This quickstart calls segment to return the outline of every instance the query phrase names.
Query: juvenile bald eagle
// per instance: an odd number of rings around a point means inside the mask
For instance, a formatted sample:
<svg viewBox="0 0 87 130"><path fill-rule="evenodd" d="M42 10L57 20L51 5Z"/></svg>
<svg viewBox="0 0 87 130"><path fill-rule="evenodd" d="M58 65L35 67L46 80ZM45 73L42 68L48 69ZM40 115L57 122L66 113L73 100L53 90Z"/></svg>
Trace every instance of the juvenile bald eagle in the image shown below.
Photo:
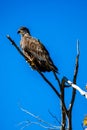
<svg viewBox="0 0 87 130"><path fill-rule="evenodd" d="M22 37L21 38L20 45L23 51L23 53L28 59L28 61L33 69L39 70L40 72L44 72L48 71L48 72L52 71L54 72L58 72L58 70L56 66L54 64L50 57L49 53L43 44L38 40L32 37L29 30L25 27L21 27L18 31L19 35L20 33Z"/></svg>

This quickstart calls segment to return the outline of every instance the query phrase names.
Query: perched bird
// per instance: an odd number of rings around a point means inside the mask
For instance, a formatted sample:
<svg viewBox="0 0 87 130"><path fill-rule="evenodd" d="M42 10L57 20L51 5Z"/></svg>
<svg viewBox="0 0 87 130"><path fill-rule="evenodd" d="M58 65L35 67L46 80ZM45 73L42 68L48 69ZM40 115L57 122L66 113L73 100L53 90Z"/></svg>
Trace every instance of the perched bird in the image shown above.
<svg viewBox="0 0 87 130"><path fill-rule="evenodd" d="M18 31L19 34L21 34L21 38L20 45L22 49L23 53L27 58L29 60L27 60L30 64L33 69L38 70L41 72L47 72L45 71L51 72L49 71L58 72L58 70L56 66L54 64L50 57L49 53L45 47L39 40L32 37L29 30L27 30L29 29L25 27L21 27Z"/></svg>

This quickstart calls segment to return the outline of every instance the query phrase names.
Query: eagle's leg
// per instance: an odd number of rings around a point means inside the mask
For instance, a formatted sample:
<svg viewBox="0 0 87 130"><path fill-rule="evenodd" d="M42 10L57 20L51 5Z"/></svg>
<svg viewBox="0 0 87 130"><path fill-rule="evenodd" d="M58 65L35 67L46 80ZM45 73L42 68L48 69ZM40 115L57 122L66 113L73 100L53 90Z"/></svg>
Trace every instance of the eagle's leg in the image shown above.
<svg viewBox="0 0 87 130"><path fill-rule="evenodd" d="M32 57L28 57L26 60L30 65L32 68L33 69L38 70L38 69L35 63L35 59Z"/></svg>

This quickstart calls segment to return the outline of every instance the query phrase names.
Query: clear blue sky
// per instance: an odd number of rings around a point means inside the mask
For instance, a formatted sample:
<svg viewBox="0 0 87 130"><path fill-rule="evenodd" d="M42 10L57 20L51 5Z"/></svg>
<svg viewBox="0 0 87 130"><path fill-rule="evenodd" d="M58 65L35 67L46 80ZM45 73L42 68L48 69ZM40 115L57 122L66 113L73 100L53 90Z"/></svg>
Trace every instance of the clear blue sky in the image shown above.
<svg viewBox="0 0 87 130"><path fill-rule="evenodd" d="M23 25L23 26L27 26L30 30L31 34L35 37L39 38L49 51L52 58L54 62L59 69L60 74L58 78L62 78L65 74L71 81L73 78L74 68L75 64L76 48L76 40L79 39L80 41L80 52L79 71L77 80L77 84L83 89L85 90L85 85L87 82L87 0L65 0L67 1L61 0L42 0L44 1L36 0L13 0L15 1L9 0L2 0L0 3L0 105L0 130L18 130L21 128L17 126L18 123L27 119L31 119L29 116L20 110L18 104L21 104L21 106L33 113L40 116L45 120L51 123L56 124L55 120L49 115L48 110L49 110L58 117L59 122L61 117L60 110L60 102L54 93L50 88L43 80L36 71L32 71L32 70L22 57L6 38L7 33L14 39L19 47L19 43L20 37L17 33L18 28ZM75 104L73 110L73 130L82 130L81 124L84 117L87 113L87 100L83 97L77 92ZM53 77L52 73L46 73L45 75L57 86ZM31 129L32 130L36 129L43 130L43 128L36 126L28 126L27 130ZM69 100L71 95L66 92L66 101L68 107Z"/></svg>

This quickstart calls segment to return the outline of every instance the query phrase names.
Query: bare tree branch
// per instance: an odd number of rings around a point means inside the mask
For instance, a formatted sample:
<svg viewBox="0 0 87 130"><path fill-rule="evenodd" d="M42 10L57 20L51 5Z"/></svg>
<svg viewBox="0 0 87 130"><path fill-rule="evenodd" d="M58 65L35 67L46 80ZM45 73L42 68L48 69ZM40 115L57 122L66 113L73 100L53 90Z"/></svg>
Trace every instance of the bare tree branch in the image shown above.
<svg viewBox="0 0 87 130"><path fill-rule="evenodd" d="M22 52L18 46L16 44L11 38L9 35L6 36L8 39L12 44L18 51L23 57L27 59L27 58Z"/></svg>
<svg viewBox="0 0 87 130"><path fill-rule="evenodd" d="M77 39L77 52L76 61L74 73L73 83L76 84L77 74L78 74L79 62L79 57L80 53L79 46L79 41ZM72 97L69 110L72 111L72 108L74 104L76 92L76 89L73 88Z"/></svg>
<svg viewBox="0 0 87 130"><path fill-rule="evenodd" d="M49 80L39 71L38 72L41 76L50 86L59 98L60 98L60 94L59 93Z"/></svg>
<svg viewBox="0 0 87 130"><path fill-rule="evenodd" d="M17 126L22 126L20 130L22 130L29 126L29 125L31 125L31 122L29 120L23 121L22 122L18 123L18 125ZM23 125L23 126L22 125Z"/></svg>
<svg viewBox="0 0 87 130"><path fill-rule="evenodd" d="M60 88L61 84L59 78L58 78L56 73L54 72L53 71L54 76L58 83L58 84Z"/></svg>
<svg viewBox="0 0 87 130"><path fill-rule="evenodd" d="M48 111L49 113L52 117L53 118L62 126L61 121L58 120L56 115L54 115L49 109Z"/></svg>
<svg viewBox="0 0 87 130"><path fill-rule="evenodd" d="M75 100L76 94L76 90L77 89L73 88L71 101L69 106L68 113L68 118L69 130L72 130L72 110ZM79 41L77 39L77 53L75 67L73 79L73 83L76 84L77 74L78 74L79 62L79 57L80 53L79 48ZM68 84L70 85L69 82Z"/></svg>
<svg viewBox="0 0 87 130"><path fill-rule="evenodd" d="M64 89L65 87L65 81L66 81L63 77L61 84L61 89L60 87L61 93L61 101L62 107L61 105L62 113L62 126L61 130L65 130L66 124L66 114L68 117L68 113L65 103L65 99L64 101L65 97L64 99L65 93ZM65 108L64 109L64 107L65 107Z"/></svg>
<svg viewBox="0 0 87 130"><path fill-rule="evenodd" d="M45 129L52 130L60 130L62 128L60 126L56 126L55 128L47 126L45 126L38 122L31 121L27 121L27 123L25 120L26 124L24 124L24 126L20 129L22 130L27 127L34 124L35 125L37 125ZM21 122L19 123L23 125ZM18 123L18 125L19 125L19 124Z"/></svg>
<svg viewBox="0 0 87 130"><path fill-rule="evenodd" d="M18 125L20 125L24 124L24 126L20 129L22 130L26 127L30 125L35 124L40 126L46 129L53 130L60 130L61 126L56 126L49 123L45 121L38 116L36 116L36 115L21 107L20 108L21 110L35 119L39 121L37 122L27 120L19 123Z"/></svg>
<svg viewBox="0 0 87 130"><path fill-rule="evenodd" d="M69 80L65 77L64 77L66 81L66 83L67 83L73 88L78 91L79 91L80 94L86 98L87 98L87 92L83 90L78 86Z"/></svg>

